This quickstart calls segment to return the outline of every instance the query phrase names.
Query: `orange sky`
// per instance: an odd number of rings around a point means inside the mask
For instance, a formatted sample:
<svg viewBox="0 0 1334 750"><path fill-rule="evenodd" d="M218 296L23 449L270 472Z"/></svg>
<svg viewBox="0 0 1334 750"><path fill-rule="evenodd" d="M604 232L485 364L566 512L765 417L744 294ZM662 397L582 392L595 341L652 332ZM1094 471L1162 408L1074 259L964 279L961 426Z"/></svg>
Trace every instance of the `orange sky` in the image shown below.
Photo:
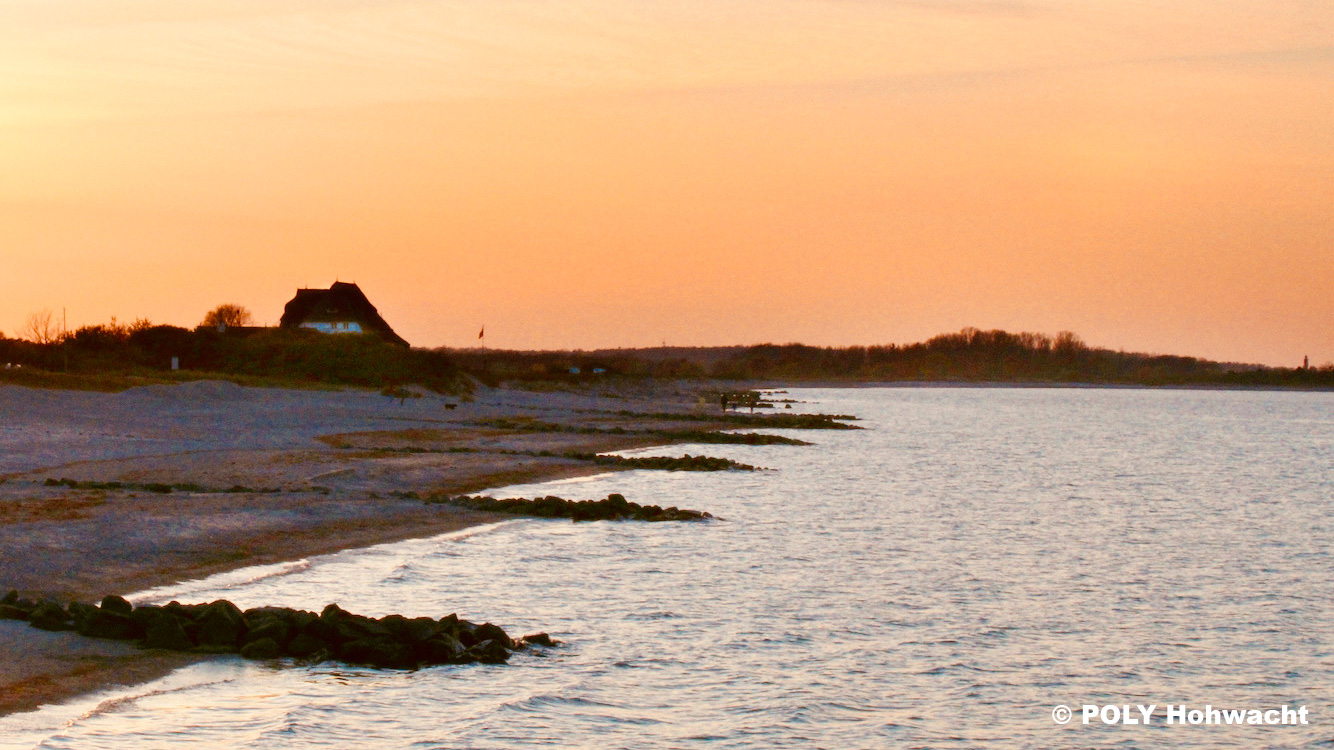
<svg viewBox="0 0 1334 750"><path fill-rule="evenodd" d="M472 346L483 322L489 347L562 348L791 342L834 345L909 342L968 326L1049 332L1071 329L1098 346L1288 365L1334 361L1334 15L1325 0L1044 0L486 0L5 0L0 3L0 330L14 336L31 311L66 308L70 326L140 317L193 326L217 303L238 302L273 324L297 287L356 280L399 333L417 346Z"/></svg>

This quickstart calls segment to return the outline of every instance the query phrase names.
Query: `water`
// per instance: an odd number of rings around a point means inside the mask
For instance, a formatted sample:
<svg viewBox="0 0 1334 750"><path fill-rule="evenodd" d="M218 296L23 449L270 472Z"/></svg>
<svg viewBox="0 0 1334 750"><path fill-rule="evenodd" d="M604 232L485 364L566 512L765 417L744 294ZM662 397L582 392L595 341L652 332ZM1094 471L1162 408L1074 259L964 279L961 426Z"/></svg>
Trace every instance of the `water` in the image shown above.
<svg viewBox="0 0 1334 750"><path fill-rule="evenodd" d="M260 569L142 594L141 600L230 598L243 607L272 604L317 609L332 601L358 613L465 617L496 622L515 635L546 630L567 643L560 650L517 655L508 666L448 666L401 673L327 664L310 668L227 660L192 667L152 684L0 721L0 738L24 748L515 748L793 748L1334 747L1334 581L1330 546L1334 521L1334 394L1073 389L918 389L794 390L812 409L860 415L865 432L788 432L818 446L678 446L649 453L722 455L775 470L757 473L632 473L506 489L504 495L599 497L618 490L634 501L707 510L726 519L702 524L590 523L530 520ZM1306 726L1165 726L1168 703L1235 708L1308 707ZM1081 704L1158 704L1152 726L1082 724ZM1076 718L1063 727L1051 719L1056 704L1073 705Z"/></svg>

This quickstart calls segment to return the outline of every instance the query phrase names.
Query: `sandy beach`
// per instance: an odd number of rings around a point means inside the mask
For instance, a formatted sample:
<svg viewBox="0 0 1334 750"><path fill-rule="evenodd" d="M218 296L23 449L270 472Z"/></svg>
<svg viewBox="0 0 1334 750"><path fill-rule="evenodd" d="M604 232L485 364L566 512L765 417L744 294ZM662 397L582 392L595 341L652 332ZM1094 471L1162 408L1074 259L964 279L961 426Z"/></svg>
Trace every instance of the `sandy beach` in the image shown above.
<svg viewBox="0 0 1334 750"><path fill-rule="evenodd" d="M499 520L499 516L421 502L428 494L473 492L508 484L605 472L607 468L559 456L668 443L662 432L681 429L681 424L637 415L704 409L694 392L669 386L545 392L479 388L468 400L426 393L400 401L370 391L257 389L214 380L101 393L0 386L0 587L34 599L95 602L106 594L121 594L252 565L292 560L390 541L428 536ZM140 651L126 644L34 629L20 621L0 621L0 714L24 711L114 684L132 684L156 678L200 656ZM722 427L701 421L690 429Z"/></svg>

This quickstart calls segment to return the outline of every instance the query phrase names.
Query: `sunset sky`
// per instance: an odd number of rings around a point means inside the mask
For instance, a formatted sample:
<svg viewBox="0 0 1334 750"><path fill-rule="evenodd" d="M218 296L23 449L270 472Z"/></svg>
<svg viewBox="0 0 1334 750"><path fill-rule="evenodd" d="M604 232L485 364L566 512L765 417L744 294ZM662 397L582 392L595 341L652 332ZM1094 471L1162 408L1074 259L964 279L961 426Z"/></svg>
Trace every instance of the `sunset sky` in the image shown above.
<svg viewBox="0 0 1334 750"><path fill-rule="evenodd" d="M1070 329L1095 346L1292 366L1334 361L1334 13L1328 0L383 0L0 0L0 331L13 337L33 310L67 311L69 327L136 318L193 327L217 303L238 302L272 325L296 289L355 280L399 333L416 346L474 346L482 323L492 348L584 348L801 342L822 345L906 343L969 326L1052 333Z"/></svg>

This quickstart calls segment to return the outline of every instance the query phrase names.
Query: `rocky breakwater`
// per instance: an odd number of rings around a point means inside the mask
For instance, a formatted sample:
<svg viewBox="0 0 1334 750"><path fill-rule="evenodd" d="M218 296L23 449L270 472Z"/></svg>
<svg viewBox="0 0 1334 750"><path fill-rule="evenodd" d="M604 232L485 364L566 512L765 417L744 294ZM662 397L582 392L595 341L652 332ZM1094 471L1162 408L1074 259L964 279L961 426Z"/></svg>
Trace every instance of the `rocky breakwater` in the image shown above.
<svg viewBox="0 0 1334 750"><path fill-rule="evenodd" d="M468 509L550 518L569 518L575 521L615 520L637 520L654 522L671 521L700 521L714 518L710 513L686 509L680 509L674 506L665 508L655 505L642 505L627 501L623 495L614 493L602 500L569 500L554 496L530 499L520 498L497 499L489 496L469 496L445 497L427 501L449 504Z"/></svg>
<svg viewBox="0 0 1334 750"><path fill-rule="evenodd" d="M97 606L76 602L65 606L49 600L34 602L12 591L0 601L0 618L27 620L32 627L48 630L72 630L89 637L136 641L141 647L209 654L237 653L251 659L293 658L310 664L331 660L382 668L411 669L439 664L505 663L514 652L534 646L550 647L558 644L543 632L512 640L501 627L490 623L474 624L452 614L439 619L390 615L376 619L344 611L333 603L318 613L274 606L242 611L226 599L203 604L132 605L120 596L108 596Z"/></svg>

